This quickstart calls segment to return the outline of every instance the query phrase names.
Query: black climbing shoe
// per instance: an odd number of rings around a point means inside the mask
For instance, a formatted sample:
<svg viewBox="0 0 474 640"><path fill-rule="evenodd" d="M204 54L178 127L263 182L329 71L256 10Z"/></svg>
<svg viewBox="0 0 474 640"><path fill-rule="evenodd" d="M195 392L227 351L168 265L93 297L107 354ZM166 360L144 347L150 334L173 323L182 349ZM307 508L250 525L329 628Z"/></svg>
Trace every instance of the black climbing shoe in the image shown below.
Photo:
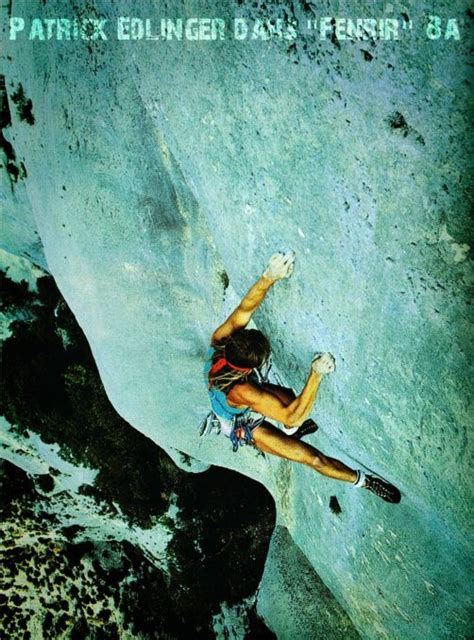
<svg viewBox="0 0 474 640"><path fill-rule="evenodd" d="M383 479L370 475L366 475L366 482L363 488L365 488L384 500L391 503L399 503L401 499L400 491L394 486Z"/></svg>
<svg viewBox="0 0 474 640"><path fill-rule="evenodd" d="M308 419L304 422L303 422L296 432L288 437L298 440L317 431L318 430L318 426L315 421L311 419Z"/></svg>

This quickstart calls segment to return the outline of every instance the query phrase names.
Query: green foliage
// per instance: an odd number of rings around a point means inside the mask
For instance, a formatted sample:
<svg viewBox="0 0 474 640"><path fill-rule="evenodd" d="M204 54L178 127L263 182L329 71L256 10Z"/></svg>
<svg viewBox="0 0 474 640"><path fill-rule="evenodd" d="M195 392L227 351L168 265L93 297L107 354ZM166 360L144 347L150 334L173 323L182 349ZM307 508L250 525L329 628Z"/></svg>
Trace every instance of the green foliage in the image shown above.
<svg viewBox="0 0 474 640"><path fill-rule="evenodd" d="M36 300L35 294L29 291L28 284L25 280L18 283L8 278L5 272L0 271L0 289L1 293L0 308L1 311L6 312L27 307Z"/></svg>

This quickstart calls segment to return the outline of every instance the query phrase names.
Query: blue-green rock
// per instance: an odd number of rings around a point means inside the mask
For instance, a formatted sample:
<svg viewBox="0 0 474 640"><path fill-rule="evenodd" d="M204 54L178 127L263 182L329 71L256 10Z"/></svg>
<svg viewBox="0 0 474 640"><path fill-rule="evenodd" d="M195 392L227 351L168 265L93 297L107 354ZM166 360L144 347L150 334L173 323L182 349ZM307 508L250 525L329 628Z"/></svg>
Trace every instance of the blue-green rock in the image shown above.
<svg viewBox="0 0 474 640"><path fill-rule="evenodd" d="M408 16L417 28L398 41L341 42L305 36L297 40L147 41L6 41L5 76L12 123L4 132L28 171L22 185L44 249L47 265L86 334L110 400L128 422L167 449L174 447L205 463L230 467L262 481L276 497L279 519L364 638L417 640L468 637L469 524L472 512L471 447L468 439L470 384L468 221L468 18L466 2L435 3L344 3L344 15ZM210 335L262 271L270 254L285 246L298 252L294 276L271 292L254 321L271 339L276 364L286 384L302 389L314 350L328 350L336 356L337 370L322 383L314 413L321 430L308 441L354 467L368 467L398 485L403 495L400 506L387 505L368 493L319 476L311 470L274 458L262 459L246 448L234 455L223 436L198 439L197 426L209 408L200 370ZM160 17L207 16L261 18L262 3L185 2L145 3L95 1L96 13L112 21L135 12L158 23ZM286 19L338 15L332 3L273 3L266 12ZM428 40L422 27L432 12L459 20L461 40ZM12 5L23 17L74 16L70 2ZM25 255L34 241L32 227L20 238L18 223L11 223L5 248ZM12 99L20 84L32 105L33 123ZM5 192L7 210L17 206L19 182ZM342 509L338 516L328 506L334 494ZM264 609L270 627L277 628L270 606ZM290 614L304 618L304 607Z"/></svg>

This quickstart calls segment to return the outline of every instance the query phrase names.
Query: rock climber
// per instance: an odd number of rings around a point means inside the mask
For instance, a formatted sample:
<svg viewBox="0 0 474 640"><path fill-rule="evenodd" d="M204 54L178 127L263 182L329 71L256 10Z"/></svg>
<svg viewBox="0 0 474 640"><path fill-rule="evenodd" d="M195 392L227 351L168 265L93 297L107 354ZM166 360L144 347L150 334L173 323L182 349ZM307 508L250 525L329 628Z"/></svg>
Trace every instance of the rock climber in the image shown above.
<svg viewBox="0 0 474 640"><path fill-rule="evenodd" d="M230 315L213 333L204 371L212 409L208 417L218 422L218 429L230 438L235 451L242 444L251 444L261 451L304 464L325 476L367 489L387 502L398 503L401 497L398 489L383 479L349 467L340 461L324 454L300 438L316 432L317 426L310 416L319 386L324 376L335 370L335 358L329 353L316 353L313 358L307 380L301 393L297 395L289 388L264 381L261 375L264 365L268 363L271 350L268 338L259 330L246 328L253 314L264 299L270 288L279 280L290 277L294 270L295 252L289 251L273 254L263 274L249 290L235 310ZM283 425L283 431L266 420L271 419Z"/></svg>

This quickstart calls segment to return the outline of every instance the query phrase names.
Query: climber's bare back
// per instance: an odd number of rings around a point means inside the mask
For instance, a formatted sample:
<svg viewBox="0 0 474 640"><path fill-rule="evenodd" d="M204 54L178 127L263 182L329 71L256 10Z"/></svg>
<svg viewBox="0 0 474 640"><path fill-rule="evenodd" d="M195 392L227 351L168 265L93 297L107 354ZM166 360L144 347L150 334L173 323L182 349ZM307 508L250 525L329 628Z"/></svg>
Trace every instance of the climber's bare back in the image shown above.
<svg viewBox="0 0 474 640"><path fill-rule="evenodd" d="M261 386L252 382L246 382L234 386L227 395L227 400L231 406L242 408L247 407L256 412L289 426L300 426L293 422L293 412L291 406L285 405L278 396L265 389Z"/></svg>

